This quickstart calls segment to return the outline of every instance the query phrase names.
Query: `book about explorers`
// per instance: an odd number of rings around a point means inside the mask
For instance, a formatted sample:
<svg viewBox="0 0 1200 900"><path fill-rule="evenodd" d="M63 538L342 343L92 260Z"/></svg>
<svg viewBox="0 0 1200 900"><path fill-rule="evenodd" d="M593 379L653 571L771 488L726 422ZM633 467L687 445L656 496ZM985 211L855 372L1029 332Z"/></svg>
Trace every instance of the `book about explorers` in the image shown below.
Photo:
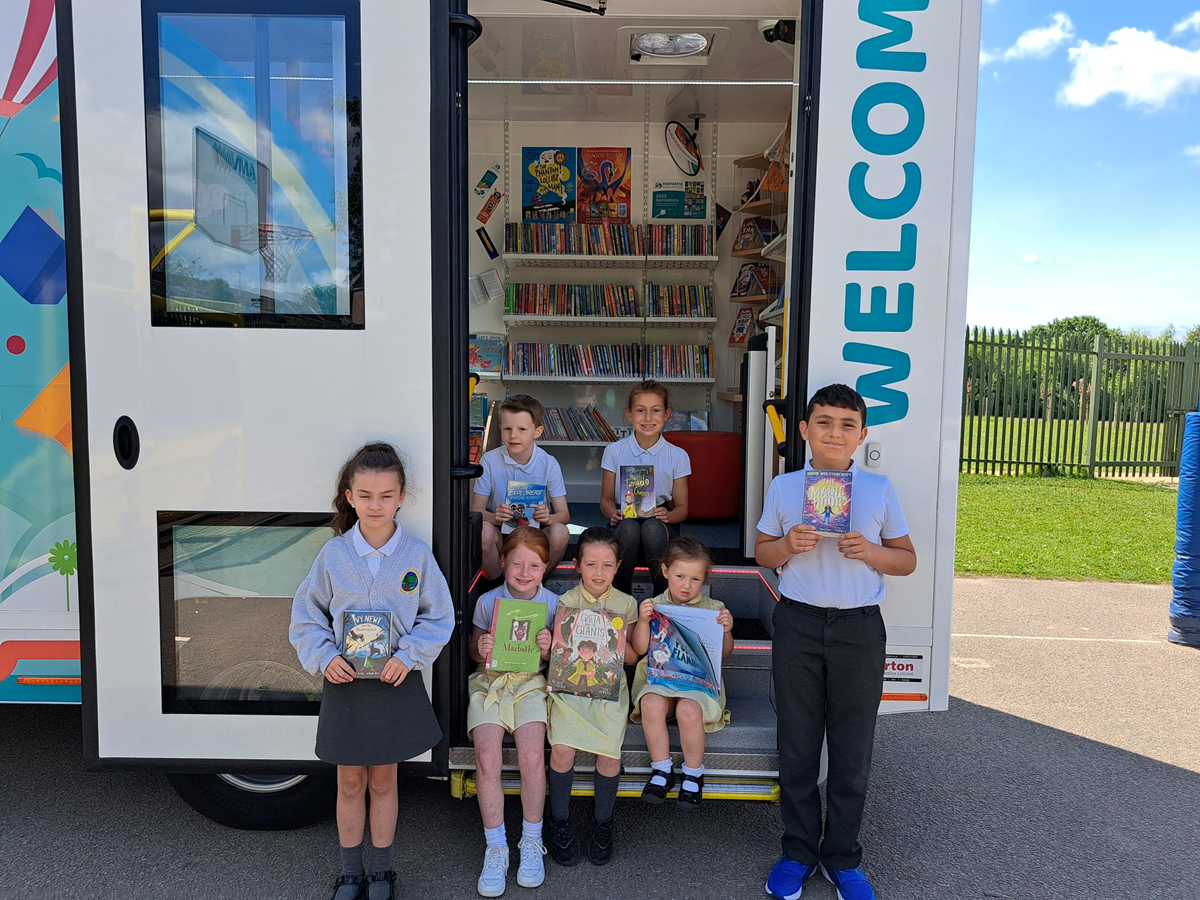
<svg viewBox="0 0 1200 900"><path fill-rule="evenodd" d="M486 660L487 671L535 673L542 662L539 648L536 643L536 635L544 626L546 615L546 604L500 597L494 605L491 631L496 641Z"/></svg>
<svg viewBox="0 0 1200 900"><path fill-rule="evenodd" d="M356 678L379 678L383 667L391 654L390 628L389 615L385 612L348 610L343 615L343 656L354 669Z"/></svg>
<svg viewBox="0 0 1200 900"><path fill-rule="evenodd" d="M616 611L559 606L555 617L551 650L546 678L548 691L573 694L587 698L615 701L619 699L626 639L626 618Z"/></svg>
<svg viewBox="0 0 1200 900"><path fill-rule="evenodd" d="M656 491L654 466L632 465L621 465L619 475L619 489L620 503L623 519L648 518L653 517L656 504Z"/></svg>
<svg viewBox="0 0 1200 900"><path fill-rule="evenodd" d="M718 610L659 604L651 618L647 662L647 683L681 691L699 691L715 699L719 699L721 683L721 658L725 631L717 622Z"/></svg>
<svg viewBox="0 0 1200 900"><path fill-rule="evenodd" d="M534 511L537 506L546 502L546 485L515 481L509 481L506 496L507 502L513 509L512 518L501 526L501 534L509 534L518 526L541 527L533 518Z"/></svg>
<svg viewBox="0 0 1200 900"><path fill-rule="evenodd" d="M814 526L817 533L823 536L840 537L850 531L852 481L852 473L848 471L826 470L805 470L804 495L802 524Z"/></svg>

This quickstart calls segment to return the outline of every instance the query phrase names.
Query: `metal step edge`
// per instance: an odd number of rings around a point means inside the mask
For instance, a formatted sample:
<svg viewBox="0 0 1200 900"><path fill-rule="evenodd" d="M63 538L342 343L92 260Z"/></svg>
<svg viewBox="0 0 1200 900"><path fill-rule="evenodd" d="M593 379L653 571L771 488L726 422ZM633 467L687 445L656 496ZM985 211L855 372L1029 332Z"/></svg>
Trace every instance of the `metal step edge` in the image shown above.
<svg viewBox="0 0 1200 900"><path fill-rule="evenodd" d="M780 798L780 788L777 780L773 778L742 778L711 776L705 773L704 800L732 800L766 802L778 802ZM644 777L622 777L619 783L617 796L623 798L640 798L645 781ZM594 796L593 778L587 775L577 774L574 779L571 796L576 797ZM516 795L520 793L520 774L504 774L501 780L505 795ZM476 782L473 774L468 774L463 783L464 796L474 796L476 792ZM674 799L678 797L678 788L668 792L668 797Z"/></svg>

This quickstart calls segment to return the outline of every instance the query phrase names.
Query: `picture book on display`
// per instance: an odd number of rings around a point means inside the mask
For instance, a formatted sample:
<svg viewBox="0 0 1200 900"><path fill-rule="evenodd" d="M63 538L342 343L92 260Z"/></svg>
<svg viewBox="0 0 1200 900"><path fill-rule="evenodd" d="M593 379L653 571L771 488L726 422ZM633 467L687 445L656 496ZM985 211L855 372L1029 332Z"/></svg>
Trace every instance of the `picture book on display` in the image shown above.
<svg viewBox="0 0 1200 900"><path fill-rule="evenodd" d="M356 678L378 678L390 654L390 624L388 614L384 612L347 610L343 615L343 656L354 669Z"/></svg>
<svg viewBox="0 0 1200 900"><path fill-rule="evenodd" d="M617 612L603 609L587 609L559 606L555 616L552 643L547 673L547 691L569 693L588 698L615 701L619 699L626 639L625 630L628 621Z"/></svg>
<svg viewBox="0 0 1200 900"><path fill-rule="evenodd" d="M515 481L508 481L506 500L513 510L512 518L501 526L501 534L509 534L518 526L542 527L533 518L535 507L546 502L546 485Z"/></svg>
<svg viewBox="0 0 1200 900"><path fill-rule="evenodd" d="M648 518L653 516L656 503L655 471L653 465L621 465L619 473L619 493L623 518L632 519Z"/></svg>
<svg viewBox="0 0 1200 900"><path fill-rule="evenodd" d="M756 310L752 307L743 307L738 310L737 316L729 337L729 346L745 345L755 333L755 314Z"/></svg>
<svg viewBox="0 0 1200 900"><path fill-rule="evenodd" d="M578 148L576 179L577 184L576 219L580 224L630 223L632 189L631 170L632 148Z"/></svg>
<svg viewBox="0 0 1200 900"><path fill-rule="evenodd" d="M535 636L544 627L546 615L546 604L537 602L516 600L508 598L498 598L494 604L491 632L495 639L494 645L486 660L485 666L488 671L533 673L538 671L542 660Z"/></svg>
<svg viewBox="0 0 1200 900"><path fill-rule="evenodd" d="M850 531L852 481L852 472L846 471L805 469L804 495L802 524L814 526L819 535L839 537Z"/></svg>
<svg viewBox="0 0 1200 900"><path fill-rule="evenodd" d="M696 690L717 699L720 694L722 653L724 641L724 630L716 619L719 611L680 605L657 604L650 622L650 637L647 659L647 679L649 684L681 690Z"/></svg>
<svg viewBox="0 0 1200 900"><path fill-rule="evenodd" d="M732 247L736 251L762 248L779 234L778 225L769 217L748 217L743 223Z"/></svg>
<svg viewBox="0 0 1200 900"><path fill-rule="evenodd" d="M505 347L504 336L499 334L480 333L469 335L468 352L468 365L471 370L481 373L488 373L499 374L502 370L502 363Z"/></svg>
<svg viewBox="0 0 1200 900"><path fill-rule="evenodd" d="M522 152L522 219L526 221L573 222L576 217L576 147L523 147Z"/></svg>
<svg viewBox="0 0 1200 900"><path fill-rule="evenodd" d="M770 265L763 263L746 263L741 266L730 298L753 296L770 295L779 291L781 287L781 281L778 275Z"/></svg>

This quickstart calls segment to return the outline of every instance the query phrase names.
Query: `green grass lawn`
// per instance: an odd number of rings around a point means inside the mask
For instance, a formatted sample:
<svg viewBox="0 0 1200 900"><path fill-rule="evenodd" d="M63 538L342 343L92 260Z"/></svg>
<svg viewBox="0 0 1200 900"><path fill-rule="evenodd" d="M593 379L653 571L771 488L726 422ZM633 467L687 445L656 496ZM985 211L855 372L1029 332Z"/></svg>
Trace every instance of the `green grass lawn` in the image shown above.
<svg viewBox="0 0 1200 900"><path fill-rule="evenodd" d="M1007 477L962 475L959 482L956 573L962 575L989 575L1071 580L1125 581L1147 583L1169 583L1174 554L1177 491L1167 487L1126 482L1080 478Z"/></svg>

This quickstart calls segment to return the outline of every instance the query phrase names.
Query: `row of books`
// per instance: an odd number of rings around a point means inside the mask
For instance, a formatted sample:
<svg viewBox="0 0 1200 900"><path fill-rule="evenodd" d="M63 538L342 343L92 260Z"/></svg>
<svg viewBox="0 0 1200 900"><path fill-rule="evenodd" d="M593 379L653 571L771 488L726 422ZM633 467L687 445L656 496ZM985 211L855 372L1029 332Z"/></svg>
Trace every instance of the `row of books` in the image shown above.
<svg viewBox="0 0 1200 900"><path fill-rule="evenodd" d="M630 285L600 284L563 284L513 283L507 287L504 311L506 315L549 315L582 316L639 317L635 288Z"/></svg>
<svg viewBox="0 0 1200 900"><path fill-rule="evenodd" d="M574 255L643 256L642 226L622 224L584 225L560 223L507 223L505 225L505 253L520 253Z"/></svg>
<svg viewBox="0 0 1200 900"><path fill-rule="evenodd" d="M614 442L619 438L598 409L593 406L585 406L580 409L569 407L549 407L545 409L545 430L542 439L552 441L577 441Z"/></svg>
<svg viewBox="0 0 1200 900"><path fill-rule="evenodd" d="M647 291L647 315L653 317L681 316L710 317L714 315L713 308L712 292L709 285L669 285L649 284Z"/></svg>
<svg viewBox="0 0 1200 900"><path fill-rule="evenodd" d="M649 231L645 242L648 254L668 256L678 255L693 256L706 256L716 254L716 244L713 225L674 225L656 224L648 226Z"/></svg>
<svg viewBox="0 0 1200 900"><path fill-rule="evenodd" d="M673 344L572 344L521 342L509 342L506 347L503 373L511 375L569 377L612 377L709 378L713 372L712 349L707 345Z"/></svg>

